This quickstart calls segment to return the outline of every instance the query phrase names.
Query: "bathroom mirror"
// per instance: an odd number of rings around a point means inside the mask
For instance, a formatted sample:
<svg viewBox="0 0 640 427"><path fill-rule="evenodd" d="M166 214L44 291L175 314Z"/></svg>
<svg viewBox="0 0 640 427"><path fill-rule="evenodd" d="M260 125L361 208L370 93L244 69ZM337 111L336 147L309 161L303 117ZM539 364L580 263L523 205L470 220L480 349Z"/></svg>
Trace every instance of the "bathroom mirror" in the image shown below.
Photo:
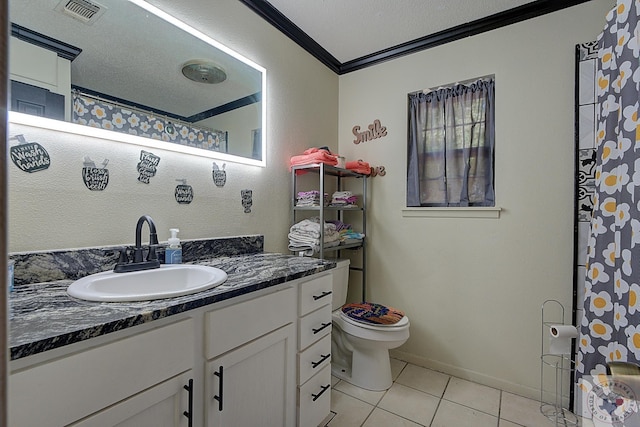
<svg viewBox="0 0 640 427"><path fill-rule="evenodd" d="M249 164L265 166L265 69L142 0L10 0L9 6L12 28L10 66L11 79L19 84L48 88L47 84L39 85L39 77L25 76L12 65L27 57L27 64L21 67L43 73L46 67L29 67L30 51L17 56L21 48L32 49L39 36L82 50L70 63L70 89L54 90L67 96L64 121L78 123L128 134L150 135L164 149L183 151L181 145L189 145L187 152ZM113 108L114 114L104 118L104 110ZM94 114L93 105L100 105L104 109ZM145 134L138 129L142 121L146 123ZM78 103L88 93L91 101ZM61 73L62 67L52 68L52 73Z"/></svg>

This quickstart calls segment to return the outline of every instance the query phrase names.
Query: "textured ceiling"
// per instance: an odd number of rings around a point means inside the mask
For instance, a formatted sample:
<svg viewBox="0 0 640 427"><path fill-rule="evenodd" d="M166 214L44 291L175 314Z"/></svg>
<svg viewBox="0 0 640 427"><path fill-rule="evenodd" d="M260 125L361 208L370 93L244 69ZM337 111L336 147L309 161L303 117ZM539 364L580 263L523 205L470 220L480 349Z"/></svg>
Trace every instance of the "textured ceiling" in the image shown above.
<svg viewBox="0 0 640 427"><path fill-rule="evenodd" d="M413 40L533 2L533 0L269 0L270 4L289 19L339 61L343 63Z"/></svg>

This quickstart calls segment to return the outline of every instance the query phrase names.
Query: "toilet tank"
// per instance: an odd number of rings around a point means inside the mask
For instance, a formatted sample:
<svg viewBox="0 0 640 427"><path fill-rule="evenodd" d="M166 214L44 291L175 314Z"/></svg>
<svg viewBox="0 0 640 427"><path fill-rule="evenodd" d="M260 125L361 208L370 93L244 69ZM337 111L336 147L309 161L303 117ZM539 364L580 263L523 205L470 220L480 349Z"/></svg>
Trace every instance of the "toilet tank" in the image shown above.
<svg viewBox="0 0 640 427"><path fill-rule="evenodd" d="M332 295L332 311L338 309L346 303L349 279L349 270L350 260L344 260L336 259L337 267L331 270L333 278Z"/></svg>

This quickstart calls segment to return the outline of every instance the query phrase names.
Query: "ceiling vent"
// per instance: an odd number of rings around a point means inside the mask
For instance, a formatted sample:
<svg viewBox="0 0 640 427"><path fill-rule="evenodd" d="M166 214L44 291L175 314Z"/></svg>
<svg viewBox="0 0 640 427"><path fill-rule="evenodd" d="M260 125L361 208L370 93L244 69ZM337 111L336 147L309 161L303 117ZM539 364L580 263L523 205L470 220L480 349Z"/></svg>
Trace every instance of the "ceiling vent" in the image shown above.
<svg viewBox="0 0 640 427"><path fill-rule="evenodd" d="M100 17L106 11L106 7L95 2L84 0L63 0L56 6L55 10L82 22L88 25L93 25Z"/></svg>

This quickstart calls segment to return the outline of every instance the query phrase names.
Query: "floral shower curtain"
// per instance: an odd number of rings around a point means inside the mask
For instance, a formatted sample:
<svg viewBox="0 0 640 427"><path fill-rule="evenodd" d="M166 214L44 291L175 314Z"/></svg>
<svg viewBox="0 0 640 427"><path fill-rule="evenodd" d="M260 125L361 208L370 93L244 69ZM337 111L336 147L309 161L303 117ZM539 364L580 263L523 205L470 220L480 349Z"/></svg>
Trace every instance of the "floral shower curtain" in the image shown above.
<svg viewBox="0 0 640 427"><path fill-rule="evenodd" d="M640 0L619 0L607 16L607 24L598 39L597 83L596 87L599 112L596 131L596 191L589 238L585 287L584 314L580 328L579 346L576 363L577 376L580 388L586 395L598 385L593 379L606 372L606 363L610 361L624 361L640 363L640 127L639 114L640 74L639 60L640 40L638 21Z"/></svg>

